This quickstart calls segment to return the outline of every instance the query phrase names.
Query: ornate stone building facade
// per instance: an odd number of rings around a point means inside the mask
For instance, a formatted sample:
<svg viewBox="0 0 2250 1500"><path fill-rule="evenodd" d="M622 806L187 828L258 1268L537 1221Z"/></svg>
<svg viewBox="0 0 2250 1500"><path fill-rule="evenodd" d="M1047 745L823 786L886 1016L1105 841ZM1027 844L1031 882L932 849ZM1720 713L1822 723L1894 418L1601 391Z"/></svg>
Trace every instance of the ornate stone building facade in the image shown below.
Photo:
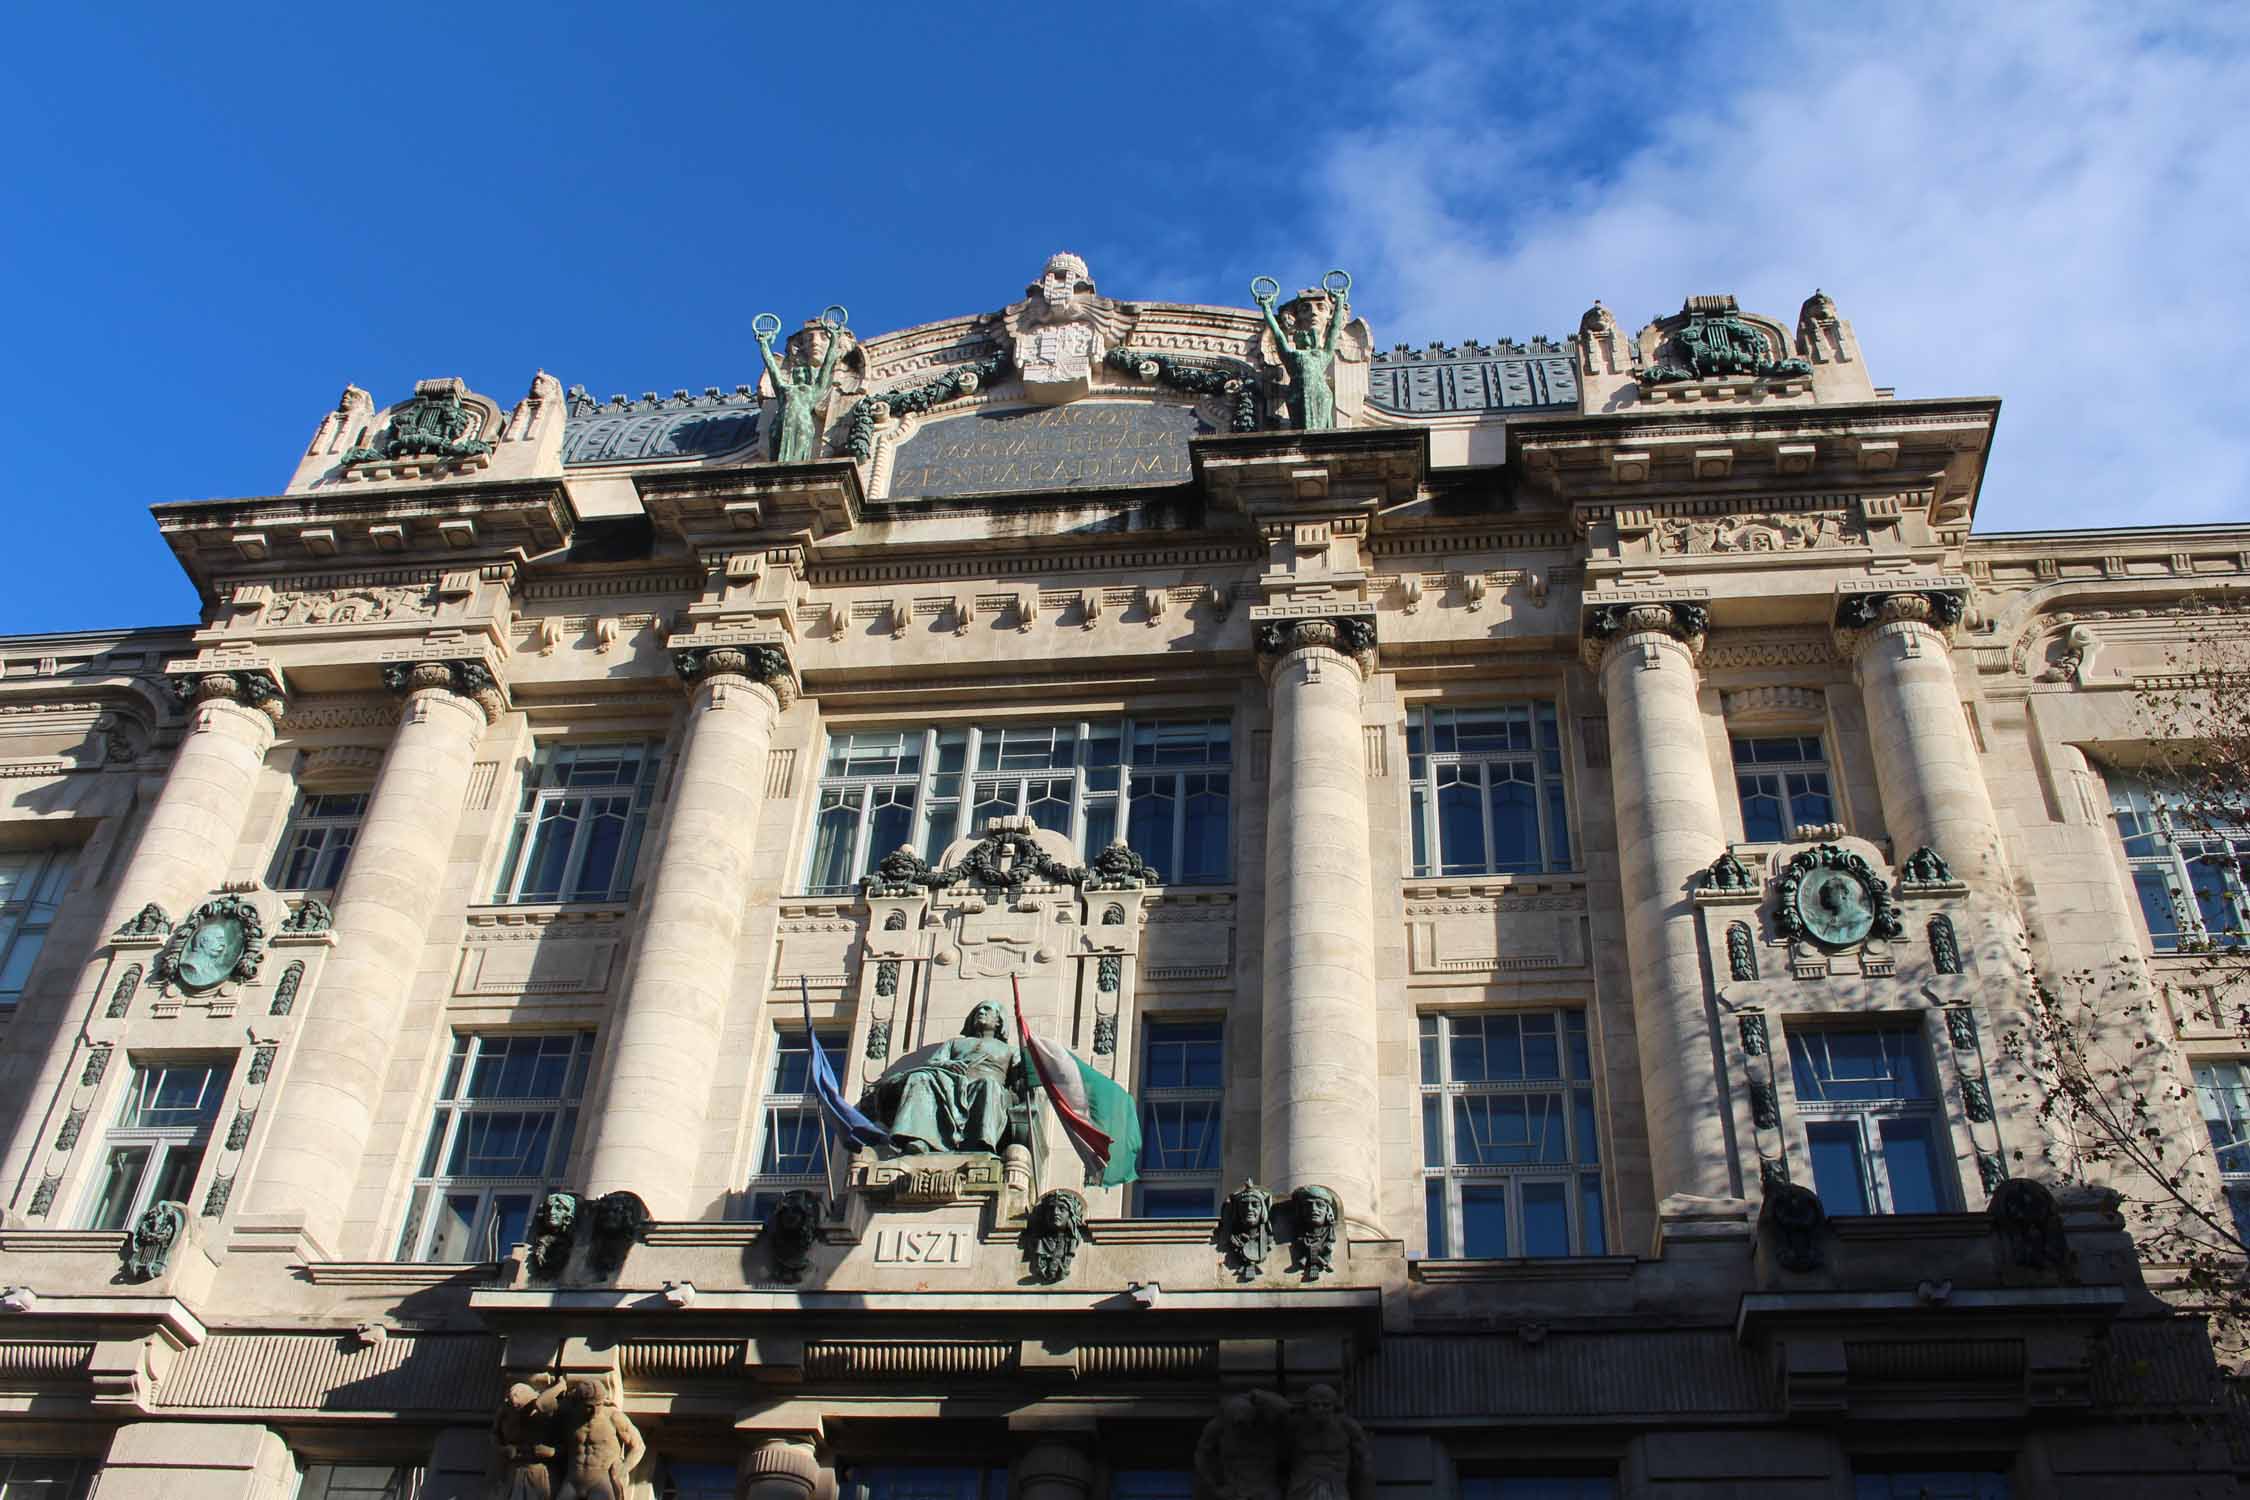
<svg viewBox="0 0 2250 1500"><path fill-rule="evenodd" d="M385 405L347 389L277 496L156 506L156 524L204 601L190 627L0 640L0 916L0 1479L10 1500L391 1496L1140 1499L2235 1494L2239 1449L2203 1326L2150 1294L2112 1194L2059 1185L2053 1144L2008 1054L2031 971L2163 965L2181 944L2147 810L2134 696L2181 630L2239 630L2250 527L1977 536L1971 528L1998 401L1900 398L1872 384L1851 325L1818 293L1791 325L1700 295L1631 336L1598 304L1572 339L1379 352L1339 272L1287 301L1262 277L1248 309L1111 300L1078 257L1058 256L1006 307L861 341L834 307L776 344L759 385L601 401L541 374L513 406L435 379ZM2182 1015L2150 1054L2208 1100L2239 1101L2225 1032ZM851 1150L823 1122L829 1077L886 1144Z"/></svg>

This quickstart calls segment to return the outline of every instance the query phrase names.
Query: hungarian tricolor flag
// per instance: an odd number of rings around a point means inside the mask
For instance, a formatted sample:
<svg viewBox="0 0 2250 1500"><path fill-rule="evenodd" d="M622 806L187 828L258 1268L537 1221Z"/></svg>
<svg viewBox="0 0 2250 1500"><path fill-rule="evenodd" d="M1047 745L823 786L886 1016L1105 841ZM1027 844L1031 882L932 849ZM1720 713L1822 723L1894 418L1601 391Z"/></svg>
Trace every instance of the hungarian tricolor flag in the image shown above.
<svg viewBox="0 0 2250 1500"><path fill-rule="evenodd" d="M1084 1163L1088 1185L1111 1186L1136 1181L1140 1136L1137 1108L1131 1094L1058 1043L1033 1035L1024 1021L1018 985L1015 996L1015 1015L1026 1066L1051 1102L1069 1140Z"/></svg>

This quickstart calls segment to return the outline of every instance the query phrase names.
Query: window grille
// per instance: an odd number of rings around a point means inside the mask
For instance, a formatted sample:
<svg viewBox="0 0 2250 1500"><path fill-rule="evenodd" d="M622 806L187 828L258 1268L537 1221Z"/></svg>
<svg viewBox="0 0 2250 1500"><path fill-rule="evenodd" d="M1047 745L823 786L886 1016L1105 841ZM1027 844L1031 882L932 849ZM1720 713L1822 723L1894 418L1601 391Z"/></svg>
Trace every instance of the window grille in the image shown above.
<svg viewBox="0 0 2250 1500"><path fill-rule="evenodd" d="M748 1188L749 1217L763 1221L787 1191L802 1188L827 1197L827 1135L812 1084L811 1052L805 1031L777 1030L768 1085L761 1104L762 1126L757 1172ZM848 1034L845 1030L820 1029L811 1034L838 1080L844 1077Z"/></svg>
<svg viewBox="0 0 2250 1500"><path fill-rule="evenodd" d="M539 1194L562 1179L568 1162L593 1042L592 1033L456 1035L415 1179L398 1251L401 1260L452 1263L495 1260L524 1238Z"/></svg>
<svg viewBox="0 0 2250 1500"><path fill-rule="evenodd" d="M1223 883L1230 877L1231 727L1225 720L1125 721L853 731L829 737L818 794L805 884L812 894L847 894L886 855L905 845L935 866L954 839L980 832L992 817L1023 817L1068 839L1085 860L1121 836L1169 884Z"/></svg>
<svg viewBox="0 0 2250 1500"><path fill-rule="evenodd" d="M1426 1015L1420 1019L1421 1118L1427 1254L1434 1258L1598 1255L1606 1252L1599 1140L1585 1012L1568 1010Z"/></svg>
<svg viewBox="0 0 2250 1500"><path fill-rule="evenodd" d="M1797 828L1835 823L1836 819L1829 769L1819 735L1773 737L1732 737L1732 751L1746 843L1778 843L1794 839Z"/></svg>
<svg viewBox="0 0 2250 1500"><path fill-rule="evenodd" d="M1222 1164L1224 1050L1222 1021L1151 1021L1145 1024L1137 1082L1142 1114L1142 1146L1133 1208L1137 1216L1149 1218L1204 1218L1216 1214Z"/></svg>
<svg viewBox="0 0 2250 1500"><path fill-rule="evenodd" d="M526 776L494 900L508 904L523 903L623 901L629 893L661 762L660 749L649 745L552 746L541 753Z"/></svg>
<svg viewBox="0 0 2250 1500"><path fill-rule="evenodd" d="M2215 819L2199 815L2197 802L2174 788L2126 778L2111 778L2114 817L2153 946L2160 954L2240 947L2244 942L2250 892L2246 892L2243 862L2250 854L2250 829L2233 825L2229 812Z"/></svg>
<svg viewBox="0 0 2250 1500"><path fill-rule="evenodd" d="M277 849L268 883L275 889L291 891L334 890L339 885L368 804L368 793L305 793L300 794Z"/></svg>
<svg viewBox="0 0 2250 1500"><path fill-rule="evenodd" d="M0 1015L18 1005L58 910L75 859L75 849L50 849L0 854Z"/></svg>
<svg viewBox="0 0 2250 1500"><path fill-rule="evenodd" d="M168 1201L187 1203L231 1075L231 1059L171 1061L134 1067L115 1121L104 1142L104 1156L85 1218L87 1228L105 1230L129 1229L152 1203Z"/></svg>
<svg viewBox="0 0 2250 1500"><path fill-rule="evenodd" d="M1956 1195L1948 1185L1950 1149L1921 1027L1908 1024L1868 1028L1791 1030L1788 1043L1798 1110L1805 1126L1817 1192L1829 1215L1942 1212L1953 1208Z"/></svg>
<svg viewBox="0 0 2250 1500"><path fill-rule="evenodd" d="M1552 702L1522 702L1471 708L1426 708L1413 711L1407 725L1414 872L1417 876L1555 872L1574 868L1558 722Z"/></svg>

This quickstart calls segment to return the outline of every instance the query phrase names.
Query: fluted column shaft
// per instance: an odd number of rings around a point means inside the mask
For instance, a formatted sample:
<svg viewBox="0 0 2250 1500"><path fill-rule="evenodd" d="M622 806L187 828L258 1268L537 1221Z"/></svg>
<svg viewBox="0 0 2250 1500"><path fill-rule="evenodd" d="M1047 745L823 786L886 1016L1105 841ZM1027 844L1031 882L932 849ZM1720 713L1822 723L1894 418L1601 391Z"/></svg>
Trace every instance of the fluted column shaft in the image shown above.
<svg viewBox="0 0 2250 1500"><path fill-rule="evenodd" d="M301 1027L252 1183L247 1209L260 1214L300 1216L306 1232L333 1253L350 1254L339 1242L405 1006L421 960L462 812L475 749L488 723L489 709L464 691L482 678L480 669L426 662L412 669L398 729L383 760L333 908L337 944Z"/></svg>
<svg viewBox="0 0 2250 1500"><path fill-rule="evenodd" d="M586 1159L586 1191L596 1195L623 1188L637 1192L657 1219L697 1217L689 1198L748 896L769 746L781 705L775 689L744 674L739 653L715 652L697 686L674 779L673 802L606 1067L606 1090Z"/></svg>
<svg viewBox="0 0 2250 1500"><path fill-rule="evenodd" d="M1272 726L1266 857L1262 1030L1261 1177L1276 1195L1315 1183L1336 1191L1348 1213L1376 1217L1379 1140L1372 878L1362 711L1363 666L1336 647L1333 626L1296 624L1268 665Z"/></svg>
<svg viewBox="0 0 2250 1500"><path fill-rule="evenodd" d="M1886 595L1873 609L1874 624L1846 639L1866 707L1884 813L1897 859L1927 845L1949 862L1955 874L1985 889L2005 875L1998 820L1962 704L1949 648L1937 622L1942 606L1923 593Z"/></svg>
<svg viewBox="0 0 2250 1500"><path fill-rule="evenodd" d="M1726 849L1720 805L1706 747L1694 657L1670 608L1633 608L1602 658L1600 680L1607 710L1620 880L1654 1192L1659 1202L1676 1193L1722 1196L1735 1192L1697 914L1690 894L1697 874Z"/></svg>
<svg viewBox="0 0 2250 1500"><path fill-rule="evenodd" d="M176 750L162 788L115 883L91 965L68 994L46 1003L42 1016L29 1004L11 1021L12 1057L0 1067L0 1095L22 1103L7 1160L9 1180L14 1181L24 1156L34 1150L45 1120L44 1108L68 1064L77 1040L76 1019L85 1013L89 986L101 981L100 956L112 932L152 902L175 920L224 879L238 844L256 779L272 742L281 700L270 678L261 673L212 673L180 681L181 696L191 699L188 728Z"/></svg>

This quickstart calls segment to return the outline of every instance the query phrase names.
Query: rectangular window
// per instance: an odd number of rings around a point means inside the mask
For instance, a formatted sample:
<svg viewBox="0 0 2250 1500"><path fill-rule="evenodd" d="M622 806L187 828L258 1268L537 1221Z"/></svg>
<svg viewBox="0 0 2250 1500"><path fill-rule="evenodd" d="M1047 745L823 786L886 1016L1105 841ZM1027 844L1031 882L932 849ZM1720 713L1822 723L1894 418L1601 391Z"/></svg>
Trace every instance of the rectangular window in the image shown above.
<svg viewBox="0 0 2250 1500"><path fill-rule="evenodd" d="M73 865L75 850L54 849L0 854L0 1014L18 1005L56 914Z"/></svg>
<svg viewBox="0 0 2250 1500"><path fill-rule="evenodd" d="M630 890L640 845L661 764L660 748L649 745L550 746L541 751L525 781L494 900L500 904L624 900Z"/></svg>
<svg viewBox="0 0 2250 1500"><path fill-rule="evenodd" d="M1876 1473L1856 1472L1853 1481L1853 1500L2009 1500L2012 1493L2006 1472L1996 1469L1949 1469L1941 1470L1904 1470Z"/></svg>
<svg viewBox="0 0 2250 1500"><path fill-rule="evenodd" d="M842 1473L843 1493L865 1500L1008 1500L1009 1472L1006 1467L984 1468L962 1465L884 1464L853 1464Z"/></svg>
<svg viewBox="0 0 2250 1500"><path fill-rule="evenodd" d="M1837 821L1829 771L1819 735L1769 737L1732 736L1732 751L1746 843L1777 843L1793 839L1798 828Z"/></svg>
<svg viewBox="0 0 2250 1500"><path fill-rule="evenodd" d="M567 1166L593 1042L592 1033L456 1035L416 1175L398 1253L400 1260L457 1263L497 1260L513 1244L523 1240L537 1196L561 1178Z"/></svg>
<svg viewBox="0 0 2250 1500"><path fill-rule="evenodd" d="M1793 1082L1811 1153L1816 1191L1830 1215L1943 1212L1954 1207L1950 1147L1920 1026L1907 1024L1872 1028L1791 1030L1788 1038Z"/></svg>
<svg viewBox="0 0 2250 1500"><path fill-rule="evenodd" d="M2245 913L2250 910L2250 892L2246 892L2243 861L2250 858L2250 828L2236 826L2225 811L2173 788L2128 778L2111 777L2112 807L2132 878L2155 950L2162 953L2238 947L2245 942Z"/></svg>
<svg viewBox="0 0 2250 1500"><path fill-rule="evenodd" d="M310 1464L304 1470L297 1500L415 1500L421 1491L424 1471L418 1465Z"/></svg>
<svg viewBox="0 0 2250 1500"><path fill-rule="evenodd" d="M0 1500L77 1500L84 1495L95 1466L92 1462L71 1456L24 1454L0 1454Z"/></svg>
<svg viewBox="0 0 2250 1500"><path fill-rule="evenodd" d="M87 1229L120 1230L131 1227L153 1202L187 1202L228 1084L232 1059L175 1061L134 1067L114 1124L104 1140L104 1156L84 1220Z"/></svg>
<svg viewBox="0 0 2250 1500"><path fill-rule="evenodd" d="M1567 871L1574 868L1558 721L1552 702L1525 702L1473 708L1428 708L1412 711L1407 722L1414 873L1418 876Z"/></svg>
<svg viewBox="0 0 2250 1500"><path fill-rule="evenodd" d="M1461 1482L1461 1500L1614 1500L1616 1493L1614 1480L1606 1476L1517 1475L1508 1477L1486 1477L1464 1478Z"/></svg>
<svg viewBox="0 0 2250 1500"><path fill-rule="evenodd" d="M1426 1015L1420 1019L1421 1124L1428 1256L1435 1258L1555 1257L1606 1253L1598 1128L1585 1012L1572 1010Z"/></svg>
<svg viewBox="0 0 2250 1500"><path fill-rule="evenodd" d="M1143 1218L1193 1218L1214 1216L1220 1187L1224 1066L1223 1022L1149 1021L1143 1028L1138 1092L1142 1114L1142 1143L1133 1213Z"/></svg>
<svg viewBox="0 0 2250 1500"><path fill-rule="evenodd" d="M1133 1469L1113 1469L1111 1475L1110 1500L1193 1500L1196 1476L1185 1470Z"/></svg>
<svg viewBox="0 0 2250 1500"><path fill-rule="evenodd" d="M2193 1071L2197 1096L2238 1237L2250 1245L2250 1071L2241 1060L2197 1064Z"/></svg>
<svg viewBox="0 0 2250 1500"><path fill-rule="evenodd" d="M1223 720L1142 723L1130 720L1046 725L857 731L830 736L818 795L805 884L812 893L848 893L886 855L905 845L935 866L954 839L978 833L995 817L1029 817L1035 826L1063 835L1085 860L1121 837L1170 884L1224 883L1230 875L1231 726Z"/></svg>
<svg viewBox="0 0 2250 1500"><path fill-rule="evenodd" d="M771 1072L761 1108L763 1120L757 1170L748 1188L749 1218L762 1221L786 1191L805 1188L825 1198L828 1194L826 1132L812 1084L812 1054L804 1030L777 1030ZM843 1079L849 1031L819 1029L811 1034L838 1080Z"/></svg>
<svg viewBox="0 0 2250 1500"><path fill-rule="evenodd" d="M681 1462L666 1460L661 1466L657 1493L661 1500L734 1500L738 1486L737 1466L731 1463Z"/></svg>
<svg viewBox="0 0 2250 1500"><path fill-rule="evenodd" d="M277 849L269 883L277 891L334 890L340 882L369 800L367 793L305 793L300 794Z"/></svg>

